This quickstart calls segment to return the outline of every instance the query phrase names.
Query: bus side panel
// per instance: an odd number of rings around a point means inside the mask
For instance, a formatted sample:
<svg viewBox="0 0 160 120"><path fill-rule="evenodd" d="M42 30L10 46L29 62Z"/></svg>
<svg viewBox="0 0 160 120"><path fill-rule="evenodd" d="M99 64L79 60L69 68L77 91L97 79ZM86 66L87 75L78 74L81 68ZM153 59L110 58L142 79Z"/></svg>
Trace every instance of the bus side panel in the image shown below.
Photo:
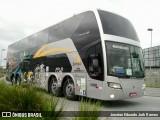
<svg viewBox="0 0 160 120"><path fill-rule="evenodd" d="M99 29L96 18L93 12L89 11L85 13L82 13L85 15L83 19L82 19L80 24L78 28L71 37L79 53L85 67L86 68L87 68L86 59L87 56L86 55L88 49L90 45L94 43L96 40L96 42L100 42L100 40L101 42Z"/></svg>

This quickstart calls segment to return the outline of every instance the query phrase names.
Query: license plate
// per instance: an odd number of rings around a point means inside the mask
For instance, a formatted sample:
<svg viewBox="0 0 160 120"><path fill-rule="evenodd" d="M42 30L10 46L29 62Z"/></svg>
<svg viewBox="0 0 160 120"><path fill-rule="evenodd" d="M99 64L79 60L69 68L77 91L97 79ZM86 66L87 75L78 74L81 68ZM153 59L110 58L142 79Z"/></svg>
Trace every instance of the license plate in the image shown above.
<svg viewBox="0 0 160 120"><path fill-rule="evenodd" d="M132 92L128 95L131 97L137 96L137 93L136 92Z"/></svg>

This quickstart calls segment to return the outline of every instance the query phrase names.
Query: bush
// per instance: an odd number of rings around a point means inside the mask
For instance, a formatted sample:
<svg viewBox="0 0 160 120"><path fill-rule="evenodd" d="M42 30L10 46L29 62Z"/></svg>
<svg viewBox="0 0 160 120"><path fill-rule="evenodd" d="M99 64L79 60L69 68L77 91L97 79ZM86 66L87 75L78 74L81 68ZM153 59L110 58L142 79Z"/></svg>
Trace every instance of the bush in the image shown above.
<svg viewBox="0 0 160 120"><path fill-rule="evenodd" d="M1 90L0 93L0 111L4 110L7 111L42 111L44 106L43 107L44 103L43 101L46 99L41 95L43 94L36 92L38 91L33 90L33 88L31 87L25 88L21 86L17 86L11 87L13 86L8 86L3 82L1 82L0 85Z"/></svg>
<svg viewBox="0 0 160 120"><path fill-rule="evenodd" d="M31 111L35 112L42 111L48 111L44 118L19 118L17 119L24 120L31 119L36 120L40 119L49 120L57 120L64 119L63 117L64 101L60 102L60 99L56 97L52 96L52 97L47 95L33 86L25 86L27 85L15 86L7 85L6 83L1 81L0 84L0 89L1 87L0 94L0 111L20 111L27 112ZM73 120L98 120L99 118L101 109L102 109L100 101L92 101L89 99L82 99L79 106L78 111ZM8 120L9 119L15 120L18 118L3 118Z"/></svg>
<svg viewBox="0 0 160 120"><path fill-rule="evenodd" d="M12 86L8 85L4 82L0 82L0 86L1 90L0 91L0 111L20 111L27 112L31 111L35 112L40 111L50 111L51 114L48 115L51 115L50 118L45 117L44 119L50 120L54 119L55 120L59 120L62 116L61 112L62 114L64 104L58 104L59 100L59 98L52 97L48 97L43 93L36 90L35 87L24 86ZM20 118L23 119L23 120L28 118Z"/></svg>
<svg viewBox="0 0 160 120"><path fill-rule="evenodd" d="M78 113L74 119L72 120L98 120L100 115L100 112L102 108L101 106L101 102L96 100L94 101L89 100L91 99L85 99L87 100L82 99L80 103L79 110L78 108Z"/></svg>
<svg viewBox="0 0 160 120"><path fill-rule="evenodd" d="M4 77L4 74L2 73L0 73L0 78Z"/></svg>

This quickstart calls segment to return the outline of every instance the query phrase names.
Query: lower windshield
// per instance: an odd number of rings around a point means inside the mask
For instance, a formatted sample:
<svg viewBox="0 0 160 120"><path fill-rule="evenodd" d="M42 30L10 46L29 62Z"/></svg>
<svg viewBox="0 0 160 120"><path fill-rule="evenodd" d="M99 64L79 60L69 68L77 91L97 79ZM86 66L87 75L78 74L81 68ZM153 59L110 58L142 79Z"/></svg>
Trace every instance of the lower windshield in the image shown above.
<svg viewBox="0 0 160 120"><path fill-rule="evenodd" d="M107 54L107 59L108 71L108 75L116 76L121 77L137 77L141 78L144 77L144 67L142 55L142 49L138 47L126 44L111 42L106 42Z"/></svg>

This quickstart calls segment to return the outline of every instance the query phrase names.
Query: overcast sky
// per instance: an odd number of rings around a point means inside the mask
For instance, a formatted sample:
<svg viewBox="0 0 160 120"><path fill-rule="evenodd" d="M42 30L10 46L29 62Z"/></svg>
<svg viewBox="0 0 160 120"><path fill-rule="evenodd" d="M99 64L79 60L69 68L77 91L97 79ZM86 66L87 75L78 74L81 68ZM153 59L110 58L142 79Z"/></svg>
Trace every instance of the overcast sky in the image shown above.
<svg viewBox="0 0 160 120"><path fill-rule="evenodd" d="M81 11L86 10L92 8L99 8L120 14L130 20L133 24L137 32L141 42L142 48L150 47L150 32L146 30L149 28L153 28L153 42L152 46L160 45L160 0L0 0L0 49L7 49L3 54L3 58L5 58L8 45L32 34L50 26L67 18ZM5 61L2 62L5 64Z"/></svg>

